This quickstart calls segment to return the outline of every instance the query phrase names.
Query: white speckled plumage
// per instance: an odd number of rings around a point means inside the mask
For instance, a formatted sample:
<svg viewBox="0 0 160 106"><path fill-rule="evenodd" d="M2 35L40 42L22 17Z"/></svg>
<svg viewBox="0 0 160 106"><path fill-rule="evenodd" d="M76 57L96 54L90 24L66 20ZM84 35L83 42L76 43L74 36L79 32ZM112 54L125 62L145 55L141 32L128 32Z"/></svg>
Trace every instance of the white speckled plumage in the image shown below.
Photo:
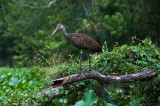
<svg viewBox="0 0 160 106"><path fill-rule="evenodd" d="M101 46L95 41L90 37L84 34L78 33L72 33L68 34L65 29L65 28L62 24L58 24L55 30L52 34L52 35L59 29L61 29L65 38L70 42L76 47L79 49L86 49L97 52L101 52L102 50Z"/></svg>
<svg viewBox="0 0 160 106"><path fill-rule="evenodd" d="M65 29L65 28L62 24L58 24L56 28L51 35L51 36L54 35L55 32L59 29L61 29L65 38L70 42L76 47L80 50L83 49L91 50L92 51L96 52L100 52L102 51L102 47L95 41L90 37L84 34L78 33L72 33L68 34ZM80 72L81 70L81 61L82 63L81 51L80 53ZM91 71L90 56L89 57L89 71Z"/></svg>
<svg viewBox="0 0 160 106"><path fill-rule="evenodd" d="M68 39L74 46L80 49L86 49L97 52L101 52L102 50L101 46L95 41L90 37L86 35L78 33L71 33L69 34L70 38L71 39Z"/></svg>

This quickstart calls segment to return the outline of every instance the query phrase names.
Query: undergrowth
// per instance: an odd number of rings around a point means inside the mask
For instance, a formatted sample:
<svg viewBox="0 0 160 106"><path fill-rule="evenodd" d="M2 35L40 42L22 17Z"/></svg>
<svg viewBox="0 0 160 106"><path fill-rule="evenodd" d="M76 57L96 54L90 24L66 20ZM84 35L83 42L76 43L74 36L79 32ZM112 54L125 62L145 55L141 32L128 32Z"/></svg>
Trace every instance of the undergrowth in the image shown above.
<svg viewBox="0 0 160 106"><path fill-rule="evenodd" d="M40 69L36 67L28 68L17 68L1 67L0 70L0 105L8 106L9 105L17 105L28 104L29 101L36 97L36 95L35 94L39 92L45 87L47 87L47 85L45 79L46 79L45 72L41 71L38 70Z"/></svg>
<svg viewBox="0 0 160 106"><path fill-rule="evenodd" d="M156 78L148 80L141 82L134 82L126 84L119 83L115 84L111 84L101 85L97 81L91 80L87 80L75 83L63 88L61 91L63 97L54 99L50 104L55 105L67 105L65 106L72 105L93 105L97 104L102 105L120 105L124 106L127 105L131 106L138 105L160 105L160 89L159 85L160 79L159 72L160 74L160 48L153 44L150 38L146 38L146 39L137 44L125 45L120 46L116 44L112 51L108 51L106 43L104 44L102 53L96 53L92 55L91 62L92 71L96 71L106 75L121 75L135 73L143 71L149 69L156 71L158 75ZM37 99L37 93L50 86L50 80L63 77L72 74L79 73L79 58L75 58L71 56L70 62L61 62L61 59L56 58L51 64L53 64L49 67L44 67L43 65L39 68L18 68L20 69L14 68L1 68L0 71L1 72L0 77L1 88L0 89L0 103L5 105L8 104L14 105L27 104L40 104ZM85 71L89 69L88 60L82 62L82 71ZM46 101L46 98L43 98L39 101ZM133 41L137 40L135 37Z"/></svg>
<svg viewBox="0 0 160 106"><path fill-rule="evenodd" d="M149 105L153 104L156 105L160 103L160 88L159 86L160 78L159 76L154 79L148 80L150 81L138 82L134 82L127 84L115 84L105 85L101 86L98 82L91 80L87 80L71 84L74 91L73 93L63 94L65 95L62 99L66 101L65 103L57 99L57 101L53 101L54 104L64 104L69 105L73 104L82 103L83 106L83 102L78 102L78 100L82 101L84 99L82 98L81 98L85 92L89 92L89 90L94 90L99 98L95 104L100 104L105 105L103 104L110 103L116 105L127 105L137 103L143 105ZM125 45L119 46L117 43L114 47L112 51L108 51L107 46L108 45L104 44L103 49L103 53L97 54L99 53L96 53L92 55L92 60L91 64L92 68L92 71L96 71L106 75L123 75L135 73L143 71L149 69L156 71L159 75L160 69L160 48L153 44L150 38L146 38L146 39L137 44L133 43L130 45L123 44ZM79 72L79 59L76 59L78 60L70 63L64 63L55 68L55 66L54 65L51 69L55 70L57 71L53 71L52 75L56 77L53 78L58 78L77 73ZM89 69L88 60L82 62L82 70L85 71ZM134 42L139 39L133 38L133 42ZM151 102L146 102L149 100ZM106 94L103 96L101 95ZM70 99L73 98L75 99Z"/></svg>

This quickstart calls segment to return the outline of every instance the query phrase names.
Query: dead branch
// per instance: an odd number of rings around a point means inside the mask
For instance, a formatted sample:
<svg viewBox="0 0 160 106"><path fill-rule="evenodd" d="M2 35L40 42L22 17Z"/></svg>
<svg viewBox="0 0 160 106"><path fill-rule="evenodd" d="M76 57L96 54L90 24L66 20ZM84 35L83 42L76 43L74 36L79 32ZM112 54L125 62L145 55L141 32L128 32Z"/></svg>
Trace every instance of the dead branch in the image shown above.
<svg viewBox="0 0 160 106"><path fill-rule="evenodd" d="M6 14L3 3L2 4L2 0L1 0L1 4L0 5L1 5L1 9L2 9L4 16Z"/></svg>
<svg viewBox="0 0 160 106"><path fill-rule="evenodd" d="M85 12L85 15L88 16L88 11L84 3L82 1L82 5Z"/></svg>
<svg viewBox="0 0 160 106"><path fill-rule="evenodd" d="M114 76L104 75L98 72L92 71L88 71L79 73L72 75L71 75L61 78L50 81L53 82L52 86L55 87L61 86L66 84L70 84L75 82L84 80L88 79L92 79L96 80L102 84L109 84L119 82L123 83L127 83L135 81L138 81L151 78L156 75L156 74L157 73L152 70L145 70L145 71L133 74L124 75L118 76Z"/></svg>
<svg viewBox="0 0 160 106"><path fill-rule="evenodd" d="M152 77L156 76L156 72L152 70L145 70L145 71L133 74L117 76L114 76L104 75L98 72L92 71L88 71L79 73L72 75L71 75L61 78L53 80L51 81L53 82L52 87L45 89L41 92L40 91L37 95L39 99L42 96L44 96L48 98L46 102L42 101L42 103L46 104L51 102L54 98L59 98L63 96L64 95L60 94L60 90L61 90L63 85L65 85L70 84L75 82L84 80L89 79L93 79L98 81L102 84L110 84L118 82L125 83L133 82L136 81L140 81L152 78ZM26 101L28 101L27 99Z"/></svg>

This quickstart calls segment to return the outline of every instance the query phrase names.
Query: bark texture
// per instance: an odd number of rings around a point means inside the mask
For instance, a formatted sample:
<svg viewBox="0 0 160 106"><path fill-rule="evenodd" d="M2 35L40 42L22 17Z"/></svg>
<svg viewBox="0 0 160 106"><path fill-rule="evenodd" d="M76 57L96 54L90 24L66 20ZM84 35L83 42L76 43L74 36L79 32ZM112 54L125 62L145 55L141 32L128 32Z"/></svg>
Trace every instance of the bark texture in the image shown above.
<svg viewBox="0 0 160 106"><path fill-rule="evenodd" d="M114 76L104 75L98 72L92 71L88 71L79 73L72 75L71 75L61 78L50 81L53 82L52 87L56 87L65 85L66 84L70 84L75 82L80 81L87 79L92 79L96 80L102 84L109 84L119 82L124 83L128 83L130 82L143 80L151 78L156 75L156 74L157 73L152 70L145 70L145 71L133 74L124 75L118 76Z"/></svg>

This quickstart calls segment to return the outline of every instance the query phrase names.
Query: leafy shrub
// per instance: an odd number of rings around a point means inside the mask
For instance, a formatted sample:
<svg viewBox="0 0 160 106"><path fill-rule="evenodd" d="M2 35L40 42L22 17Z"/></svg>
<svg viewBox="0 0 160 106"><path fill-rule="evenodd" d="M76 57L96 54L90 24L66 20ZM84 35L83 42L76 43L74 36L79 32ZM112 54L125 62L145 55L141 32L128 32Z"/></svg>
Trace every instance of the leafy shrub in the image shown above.
<svg viewBox="0 0 160 106"><path fill-rule="evenodd" d="M139 39L144 39L147 35L151 37L154 42L160 43L160 34L159 25L160 21L159 12L159 0L146 1L132 0L128 1L124 0L119 1L115 0L90 0L86 0L75 2L75 0L59 1L52 2L51 0L36 0L32 1L24 0L19 1L15 0L3 0L2 2L1 0L0 23L0 65L21 66L38 65L37 62L44 63L45 65L45 61L39 61L40 55L41 55L48 59L52 57L56 53L62 52L65 59L68 58L68 53L74 53L74 55L78 55L78 53L75 49L71 48L69 44L65 39L60 31L58 32L51 39L50 35L58 23L63 23L68 33L73 32L86 34L90 36L100 43L102 44L107 40L108 48L112 49L116 41L121 45L125 43L130 43L132 37L136 35ZM84 13L87 9L87 15ZM85 6L86 10L83 10Z"/></svg>
<svg viewBox="0 0 160 106"><path fill-rule="evenodd" d="M3 67L1 68L0 69L0 88L0 104L5 105L9 104L12 105L18 105L24 103L29 99L33 98L35 93L38 92L39 92L40 88L42 88L45 82L44 82L42 78L44 78L45 74L43 71L38 71L38 68L35 67L31 68L13 68Z"/></svg>
<svg viewBox="0 0 160 106"><path fill-rule="evenodd" d="M107 45L105 43L103 47L103 52L99 54L97 53L94 54L91 59L92 59L91 65L93 71L97 71L106 75L121 75L135 73L140 72L146 69L152 69L158 73L158 77L154 78L149 81L139 82L134 82L126 84L118 84L100 85L97 81L91 80L87 80L75 83L68 86L61 90L63 97L59 98L53 100L51 104L57 105L61 105L86 104L84 103L95 105L95 104L106 105L136 105L140 104L147 105L156 105L160 104L159 98L160 90L160 78L159 74L160 68L160 50L157 46L152 44L150 38L146 38L145 40L141 41L138 45L134 44L130 45L124 45L120 46L117 44L112 51L108 51ZM35 100L37 92L39 92L43 89L48 87L50 79L54 79L58 78L77 73L79 72L79 58L76 59L72 54L69 62L61 63L60 61L55 63L55 65L53 61L53 66L49 67L33 68L18 68L20 69L12 68L0 68L0 81L3 85L0 85L0 96L1 104L12 104L16 105L21 104L30 104L23 101L27 99L33 102L39 104ZM82 62L82 70L85 71L89 69L88 60ZM87 101L91 100L93 102L87 102L85 98L91 98ZM132 39L135 43L136 38Z"/></svg>
<svg viewBox="0 0 160 106"><path fill-rule="evenodd" d="M130 74L139 72L143 71L147 69L151 69L159 73L160 69L160 48L153 44L150 38L146 38L146 39L142 41L137 45L133 43L130 47L129 45L124 45L120 46L117 44L112 51L108 51L107 47L106 46L108 45L104 45L103 49L103 53L97 54L97 53L92 56L92 69L93 71L97 71L106 75L119 75ZM159 103L159 85L160 80L159 77L156 78L149 81L128 83L128 84L105 85L103 86L99 85L96 81L91 80L87 80L79 82L72 84L72 86L75 92L70 94L63 94L65 95L63 99L67 100L66 104L68 105L75 104L77 100L83 101L83 98L81 98L85 92L89 92L89 90L95 90L97 95L97 92L104 92L99 94L100 95L104 94L106 95L102 97L98 96L99 98L99 103L105 104L124 105L144 104L148 105L155 104L155 105ZM79 59L76 60L78 61L73 61L73 63L64 63L58 67L58 72L55 77L61 77L79 72ZM82 70L87 71L85 70L89 70L88 61L83 61L82 64ZM73 97L73 95L80 95L78 96L74 96L74 101L70 102L71 97ZM133 38L133 42L134 42L138 39L134 38ZM145 102L149 100L151 103ZM146 83L148 83L148 86L146 86ZM56 74L53 71L54 75ZM152 93L148 92L152 91ZM154 94L154 98L153 96L152 94ZM80 94L77 93L79 92Z"/></svg>
<svg viewBox="0 0 160 106"><path fill-rule="evenodd" d="M140 72L146 69L151 69L157 71L157 72L160 71L160 49L153 45L150 39L148 38L144 39L141 44L140 42L138 45L132 45L130 46L126 45L118 46L118 43L111 52L103 50L105 52L99 55L95 55L93 56L94 60L96 57L97 59L93 61L96 63L93 63L96 71L102 72L105 74L117 74L121 75L124 74L128 74L138 72Z"/></svg>

